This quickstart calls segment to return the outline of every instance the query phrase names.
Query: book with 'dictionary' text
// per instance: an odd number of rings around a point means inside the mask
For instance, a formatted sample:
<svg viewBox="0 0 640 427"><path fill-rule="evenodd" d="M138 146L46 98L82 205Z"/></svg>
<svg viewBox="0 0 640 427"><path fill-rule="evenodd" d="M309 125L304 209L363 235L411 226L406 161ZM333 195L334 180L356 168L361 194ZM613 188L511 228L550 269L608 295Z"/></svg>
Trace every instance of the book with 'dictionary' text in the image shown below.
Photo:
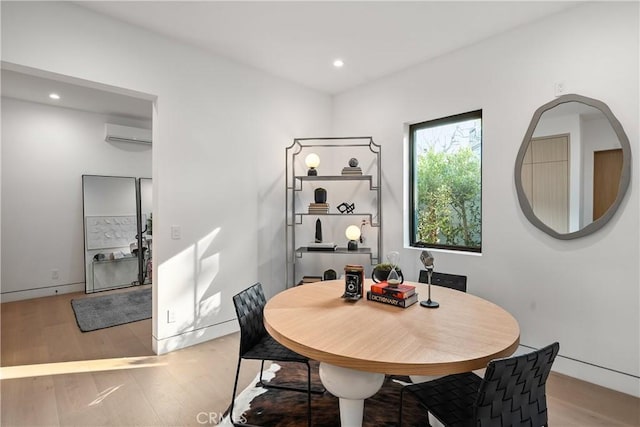
<svg viewBox="0 0 640 427"><path fill-rule="evenodd" d="M386 295L381 295L374 293L370 291L367 291L367 298L368 300L405 308L410 306L418 301L418 294L416 293L409 297L404 299L396 298Z"/></svg>

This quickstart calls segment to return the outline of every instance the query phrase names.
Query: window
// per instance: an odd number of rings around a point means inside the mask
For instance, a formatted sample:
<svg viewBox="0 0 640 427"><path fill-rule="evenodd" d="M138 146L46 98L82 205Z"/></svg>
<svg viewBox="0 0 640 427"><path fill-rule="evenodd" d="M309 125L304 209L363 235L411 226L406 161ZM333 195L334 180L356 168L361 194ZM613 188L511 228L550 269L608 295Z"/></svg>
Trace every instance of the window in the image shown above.
<svg viewBox="0 0 640 427"><path fill-rule="evenodd" d="M419 248L436 248L475 252L481 252L482 211L481 194L482 110L471 112L411 125L409 129L410 170L409 185L410 245Z"/></svg>

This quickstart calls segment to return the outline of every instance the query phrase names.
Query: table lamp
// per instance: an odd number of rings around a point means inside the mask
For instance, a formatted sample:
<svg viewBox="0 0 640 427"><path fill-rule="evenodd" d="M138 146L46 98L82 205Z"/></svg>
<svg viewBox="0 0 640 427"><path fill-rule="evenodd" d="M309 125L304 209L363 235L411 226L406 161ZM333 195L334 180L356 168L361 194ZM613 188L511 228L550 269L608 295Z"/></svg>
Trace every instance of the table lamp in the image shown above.
<svg viewBox="0 0 640 427"><path fill-rule="evenodd" d="M318 155L314 153L310 153L305 159L305 163L308 168L309 168L308 171L307 175L310 176L317 176L317 172L316 168L318 167L320 163L320 159Z"/></svg>
<svg viewBox="0 0 640 427"><path fill-rule="evenodd" d="M358 240L361 236L361 232L359 227L355 225L349 225L345 231L345 235L349 241L347 246L347 250L354 251L358 249Z"/></svg>

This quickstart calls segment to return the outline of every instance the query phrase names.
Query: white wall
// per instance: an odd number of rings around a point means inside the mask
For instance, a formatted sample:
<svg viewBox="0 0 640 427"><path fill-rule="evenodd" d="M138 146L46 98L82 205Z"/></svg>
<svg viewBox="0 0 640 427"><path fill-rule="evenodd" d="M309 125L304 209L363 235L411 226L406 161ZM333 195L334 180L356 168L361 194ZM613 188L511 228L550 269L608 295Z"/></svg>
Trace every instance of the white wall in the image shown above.
<svg viewBox="0 0 640 427"><path fill-rule="evenodd" d="M284 284L284 236L283 229L284 171L284 149L295 137L326 134L330 127L331 101L329 97L270 76L253 69L110 19L69 3L36 3L2 2L2 59L7 62L54 72L157 96L153 120L153 210L154 214L153 341L156 350L161 353L209 339L238 329L231 296L260 279L270 295ZM181 226L181 240L171 240L171 226ZM168 311L174 311L176 323L167 323Z"/></svg>
<svg viewBox="0 0 640 427"><path fill-rule="evenodd" d="M555 370L639 396L640 354L639 214L638 197L639 84L638 3L584 4L563 13L461 50L338 96L334 105L334 134L371 134L383 147L384 247L386 251L403 248L403 240L403 123L424 121L483 108L483 250L481 256L437 252L436 270L469 275L469 292L488 298L509 310L520 322L522 344L538 348L556 340L561 343L560 356L554 364ZM629 136L633 153L632 183L619 211L607 226L590 236L572 241L555 240L531 225L520 211L514 184L514 163L533 111L553 98L554 83L564 81L570 92L602 100L612 109ZM421 265L418 260L419 251L406 249L402 253L401 264L407 278L416 280Z"/></svg>
<svg viewBox="0 0 640 427"><path fill-rule="evenodd" d="M117 121L112 117L2 97L2 302L85 289L82 174L133 176L149 176L151 172L151 148L137 144L109 143L104 141L104 123ZM152 123L120 118L119 124L149 128ZM58 279L53 279L52 270L58 270ZM132 202L135 214L135 195Z"/></svg>

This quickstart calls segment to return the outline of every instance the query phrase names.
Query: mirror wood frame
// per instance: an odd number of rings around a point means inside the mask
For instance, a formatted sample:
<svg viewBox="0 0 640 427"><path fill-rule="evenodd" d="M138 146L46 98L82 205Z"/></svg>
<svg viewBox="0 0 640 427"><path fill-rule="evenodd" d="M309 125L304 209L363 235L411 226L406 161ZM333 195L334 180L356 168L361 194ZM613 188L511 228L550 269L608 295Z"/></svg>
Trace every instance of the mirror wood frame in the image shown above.
<svg viewBox="0 0 640 427"><path fill-rule="evenodd" d="M576 94L567 94L559 97L543 105L535 111L520 148L516 159L514 171L516 190L520 206L526 218L536 227L552 237L563 240L569 240L590 235L601 228L614 216L626 194L631 179L631 151L628 138L621 124L604 102ZM601 111L608 120L619 140L623 153L623 161L618 193L615 200L604 214L596 220L576 231L567 233L560 233L547 225L536 216L523 188L521 172L526 152L535 130L543 114L547 111L557 106L569 102L578 102L595 108Z"/></svg>

